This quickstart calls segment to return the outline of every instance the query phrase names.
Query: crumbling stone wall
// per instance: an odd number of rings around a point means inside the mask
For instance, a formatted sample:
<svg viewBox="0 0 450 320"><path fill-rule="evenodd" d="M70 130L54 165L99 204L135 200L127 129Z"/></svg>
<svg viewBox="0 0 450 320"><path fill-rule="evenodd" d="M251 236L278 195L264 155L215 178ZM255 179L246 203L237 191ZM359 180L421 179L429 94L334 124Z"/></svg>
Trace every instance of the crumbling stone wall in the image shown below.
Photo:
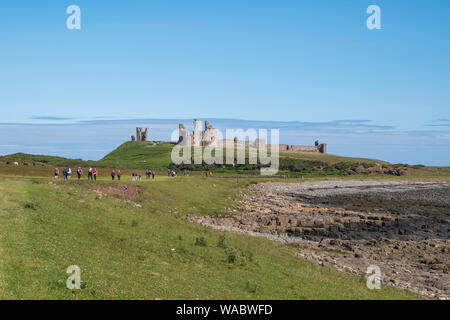
<svg viewBox="0 0 450 320"><path fill-rule="evenodd" d="M292 145L289 147L289 151L304 152L319 152L318 147L314 146L295 145Z"/></svg>
<svg viewBox="0 0 450 320"><path fill-rule="evenodd" d="M207 121L205 121L205 129L202 133L202 140L201 145L205 147L210 146L216 146L217 144L217 140L216 142L217 136L217 132L215 128Z"/></svg>
<svg viewBox="0 0 450 320"><path fill-rule="evenodd" d="M322 144L318 145L319 152L322 153L327 153L327 144L325 143L326 144Z"/></svg>
<svg viewBox="0 0 450 320"><path fill-rule="evenodd" d="M200 122L198 119L194 119L194 130L191 135L182 123L179 124L179 137L178 144L183 145L203 146L205 147L210 146L226 148L232 147L233 148L255 148L259 149L261 145L267 149L271 149L271 145L266 143L265 139L257 139L254 141L241 141L236 138L233 140L217 140L217 130L207 121L205 121L205 130L202 131L200 127ZM313 146L295 145L279 144L279 151L306 152L310 152L327 153L327 144L320 144L318 140L316 140Z"/></svg>
<svg viewBox="0 0 450 320"><path fill-rule="evenodd" d="M280 153L282 151L288 151L289 147L289 145L285 144L280 144L278 145ZM271 144L267 144L266 148L270 151L272 147L272 145Z"/></svg>

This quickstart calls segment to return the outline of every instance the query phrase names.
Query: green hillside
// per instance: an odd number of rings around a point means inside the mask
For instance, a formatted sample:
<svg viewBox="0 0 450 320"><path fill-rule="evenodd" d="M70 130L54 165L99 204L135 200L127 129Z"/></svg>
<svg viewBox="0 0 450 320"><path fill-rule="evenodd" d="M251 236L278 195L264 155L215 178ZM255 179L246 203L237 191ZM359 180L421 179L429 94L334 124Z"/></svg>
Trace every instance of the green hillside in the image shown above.
<svg viewBox="0 0 450 320"><path fill-rule="evenodd" d="M70 159L59 157L39 155L32 155L20 153L0 157L0 173L5 172L9 175L20 175L22 169L11 165L16 161L23 165L32 166L36 172L46 175L51 174L50 167L79 167L86 168L90 166L110 170L108 168L126 170L135 170L144 171L148 169L163 172L170 168L179 172L184 170L197 171L211 170L217 174L232 175L237 174L260 175L261 164L248 164L248 152L246 156L246 164L232 165L223 165L219 164L209 165L205 164L199 165L188 164L174 165L171 160L172 144L150 145L145 142L126 142L98 161L84 161L80 159ZM429 176L450 176L449 168L435 168L418 165L411 166L406 164L391 164L384 161L373 159L346 157L328 154L301 152L280 152L279 175L310 176L333 176L370 175L387 176L402 175L422 177Z"/></svg>
<svg viewBox="0 0 450 320"><path fill-rule="evenodd" d="M186 215L218 215L235 206L236 195L249 184L243 181L238 183L233 179L208 179L200 177L181 177L174 179L158 176L155 181L146 180L126 186L140 189L140 198L129 198L109 194L121 186L105 180L97 181L95 185L86 181L52 182L48 179L0 178L0 299L415 299L420 297L410 292L383 285L381 290L368 290L365 279L342 273L330 267L323 267L300 258L296 254L299 250L296 245L288 245L262 238L219 231L190 222L182 217ZM67 267L77 265L81 270L81 290L66 289ZM129 176L122 183L132 183Z"/></svg>
<svg viewBox="0 0 450 320"><path fill-rule="evenodd" d="M260 165L250 165L250 164L231 166L213 165L184 165L176 166L171 163L171 151L174 145L166 144L155 146L149 145L144 142L126 142L99 161L102 166L119 166L127 168L151 168L162 169L171 168L181 170L187 169L193 171L208 170L212 170L223 173L239 173L254 174L259 173ZM355 158L343 157L329 154L290 152L280 152L280 163L281 171L288 172L301 172L304 174L313 174L338 175L342 173L344 169L355 168L359 164L363 164L366 166L373 166L377 164L387 164L387 162L373 159ZM248 164L248 151L245 156ZM235 158L238 156L235 151Z"/></svg>
<svg viewBox="0 0 450 320"><path fill-rule="evenodd" d="M87 166L91 165L94 166L98 163L94 161L85 161L81 159L73 159L55 156L39 155L21 153L9 154L11 155L0 156L0 162L6 164L12 164L16 161L22 165L37 166L68 166L72 167L83 166Z"/></svg>
<svg viewBox="0 0 450 320"><path fill-rule="evenodd" d="M173 144L150 145L145 142L126 142L100 160L99 162L102 166L113 167L119 166L125 168L138 168L167 169L171 162L171 151L173 147Z"/></svg>

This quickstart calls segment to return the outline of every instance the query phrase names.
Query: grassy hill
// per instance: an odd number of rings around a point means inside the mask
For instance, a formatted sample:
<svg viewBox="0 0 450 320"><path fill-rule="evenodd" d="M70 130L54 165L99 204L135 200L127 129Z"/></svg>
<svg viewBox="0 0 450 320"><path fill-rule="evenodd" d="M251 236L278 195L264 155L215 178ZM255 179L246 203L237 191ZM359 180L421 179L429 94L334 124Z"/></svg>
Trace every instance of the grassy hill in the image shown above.
<svg viewBox="0 0 450 320"><path fill-rule="evenodd" d="M12 164L15 162L17 162L23 165L36 166L69 166L73 167L82 166L96 165L98 163L94 161L85 161L81 159L73 159L61 157L53 156L41 155L37 155L21 153L9 154L11 155L0 156L0 162Z"/></svg>
<svg viewBox="0 0 450 320"><path fill-rule="evenodd" d="M119 166L127 168L150 168L167 169L171 162L171 152L174 145L168 144L162 144L157 146L150 145L145 142L126 142L100 160L99 163L103 166Z"/></svg>
<svg viewBox="0 0 450 320"><path fill-rule="evenodd" d="M164 144L157 146L148 145L146 142L126 142L99 161L100 163L110 165L126 165L133 168L149 165L156 167L161 167L166 168L171 162L171 152L174 145L168 144ZM340 162L362 163L373 164L379 163L383 164L387 164L387 162L375 159L357 158L344 157L330 154L326 154L307 152L280 152L280 159L292 159L306 161L320 161L332 164ZM246 156L248 157L248 151Z"/></svg>
<svg viewBox="0 0 450 320"><path fill-rule="evenodd" d="M150 169L161 172L165 172L169 168L179 171L187 170L192 171L198 171L211 170L217 174L232 175L238 174L259 175L261 165L248 163L240 165L174 165L171 161L172 144L150 145L145 142L126 142L98 161L84 161L80 159L70 159L59 157L26 154L20 153L0 157L0 173L6 172L10 175L21 175L22 168L12 167L12 163L17 162L31 166L42 175L51 174L52 167L57 167L69 166L73 168L79 166L85 168L89 166L104 168L103 172L111 170L108 168L120 169L124 172L133 169L143 171ZM425 167L420 165L412 166L405 164L391 164L387 162L375 159L345 157L329 154L301 152L280 152L279 175L300 176L321 176L376 175L407 175L421 177L429 176L434 177L450 176L450 169Z"/></svg>
<svg viewBox="0 0 450 320"><path fill-rule="evenodd" d="M314 161L320 161L329 163L333 164L341 162L358 163L364 163L373 165L380 164L389 164L388 162L380 160L375 159L363 158L347 157L330 154L326 154L310 152L280 152L280 157L283 158L297 159L301 160Z"/></svg>
<svg viewBox="0 0 450 320"><path fill-rule="evenodd" d="M131 199L107 194L104 190L114 190L114 184L103 180L94 184L61 181L49 183L49 179L0 178L0 299L414 299L419 297L409 292L382 285L382 290L368 290L364 279L339 272L332 268L319 266L296 256L298 249L293 245L287 245L261 238L217 231L185 220L184 215L220 214L235 205L235 197L250 181L241 180L238 184L235 179L208 179L200 177L181 177L174 179L159 176L156 181L142 181L133 185L142 189L139 199ZM67 269L71 264L81 267L81 290L66 289Z"/></svg>

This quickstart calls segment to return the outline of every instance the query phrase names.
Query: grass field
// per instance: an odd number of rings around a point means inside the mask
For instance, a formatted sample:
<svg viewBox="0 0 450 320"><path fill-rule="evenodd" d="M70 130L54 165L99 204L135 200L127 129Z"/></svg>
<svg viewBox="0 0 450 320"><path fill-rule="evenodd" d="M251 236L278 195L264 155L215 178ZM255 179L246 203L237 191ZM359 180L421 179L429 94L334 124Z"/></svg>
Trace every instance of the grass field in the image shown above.
<svg viewBox="0 0 450 320"><path fill-rule="evenodd" d="M380 291L367 289L364 279L344 274L331 268L318 266L295 256L296 248L266 239L216 231L188 221L182 217L186 215L220 214L235 205L236 194L252 182L245 179L208 179L200 177L158 178L154 181L135 182L143 189L140 199L130 200L117 196L101 194L87 188L89 182L65 181L54 181L48 178L2 178L0 180L0 288L0 298L13 299L203 299L413 299L418 297L412 293L385 286ZM82 290L66 289L66 268L71 265L78 265L81 269ZM96 186L113 186L112 182L104 180L97 181Z"/></svg>
<svg viewBox="0 0 450 320"><path fill-rule="evenodd" d="M211 170L218 175L260 175L259 165L252 165L248 164L232 166L212 165L183 165L177 166L171 163L171 152L174 145L166 144L154 146L144 142L126 142L98 161L84 161L80 159L70 159L43 155L15 154L0 157L0 174L10 176L22 176L21 172L25 170L33 175L52 176L54 167L70 167L74 169L80 166L86 173L89 166L97 167L103 175L108 175L112 169L120 169L124 175L130 175L132 171L139 171L143 172L148 169L156 171L160 174L165 174L168 168L181 172L185 169L200 174L205 170ZM392 178L393 174L373 173L359 173L357 168L382 167L393 169L401 168L407 178L435 178L450 177L450 167L438 167L410 166L406 164L390 164L384 161L372 159L345 157L329 154L301 152L280 152L280 166L279 175L285 175L303 177L334 177L354 176L363 177L368 176L377 178L386 175ZM20 166L14 166L14 162L18 162Z"/></svg>

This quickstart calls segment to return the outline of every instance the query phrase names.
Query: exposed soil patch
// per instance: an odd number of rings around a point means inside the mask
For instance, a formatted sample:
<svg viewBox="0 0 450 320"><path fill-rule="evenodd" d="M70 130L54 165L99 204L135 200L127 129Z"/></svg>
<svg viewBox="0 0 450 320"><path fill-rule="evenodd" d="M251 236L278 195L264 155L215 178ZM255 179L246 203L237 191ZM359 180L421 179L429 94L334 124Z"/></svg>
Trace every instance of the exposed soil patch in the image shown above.
<svg viewBox="0 0 450 320"><path fill-rule="evenodd" d="M100 195L116 195L124 198L130 200L138 200L141 196L142 188L138 186L126 184L119 184L114 186L102 185L81 185L81 187L92 190Z"/></svg>
<svg viewBox="0 0 450 320"><path fill-rule="evenodd" d="M412 290L428 298L450 299L450 224L447 220L450 214L450 182L417 182L323 181L325 182L293 184L269 183L254 185L243 195L239 210L224 217L190 217L191 220L220 229L262 236L281 241L300 244L298 255L323 265L330 265L342 271L363 276L370 265L376 265L382 269L382 283Z"/></svg>

